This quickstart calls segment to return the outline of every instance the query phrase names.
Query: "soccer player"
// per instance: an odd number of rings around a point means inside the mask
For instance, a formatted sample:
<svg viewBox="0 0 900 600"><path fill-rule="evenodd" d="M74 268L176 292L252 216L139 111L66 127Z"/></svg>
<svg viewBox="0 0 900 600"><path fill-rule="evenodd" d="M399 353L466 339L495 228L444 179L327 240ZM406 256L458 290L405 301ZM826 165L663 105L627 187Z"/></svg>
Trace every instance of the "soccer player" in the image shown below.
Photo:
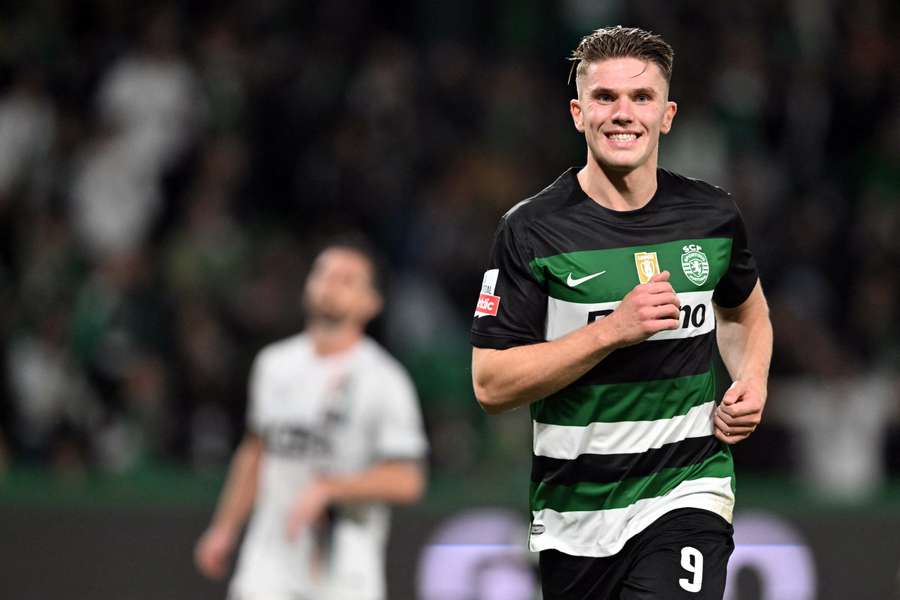
<svg viewBox="0 0 900 600"><path fill-rule="evenodd" d="M222 577L243 525L253 511L228 596L234 600L384 600L385 596L385 546L388 530L388 503L409 503L421 498L425 477L420 462L427 449L416 394L407 373L383 348L363 334L365 326L380 310L383 301L377 289L376 270L369 253L360 245L334 244L318 254L305 285L306 331L264 348L256 358L251 375L247 433L235 455L211 525L196 544L195 561L200 571L211 578Z"/></svg>
<svg viewBox="0 0 900 600"><path fill-rule="evenodd" d="M474 392L486 412L495 413L529 405L533 422L530 548L538 552L544 599L721 599L733 540L734 473L729 445L748 437L760 422L765 403L772 339L768 310L739 211L727 193L712 185L657 168L659 135L669 133L678 107L668 96L674 50L660 37L639 29L616 27L594 30L572 52L578 97L570 101L570 113L587 146L586 166L568 170L543 191L513 207L500 221L472 326ZM716 342L734 383L717 404L713 359Z"/></svg>

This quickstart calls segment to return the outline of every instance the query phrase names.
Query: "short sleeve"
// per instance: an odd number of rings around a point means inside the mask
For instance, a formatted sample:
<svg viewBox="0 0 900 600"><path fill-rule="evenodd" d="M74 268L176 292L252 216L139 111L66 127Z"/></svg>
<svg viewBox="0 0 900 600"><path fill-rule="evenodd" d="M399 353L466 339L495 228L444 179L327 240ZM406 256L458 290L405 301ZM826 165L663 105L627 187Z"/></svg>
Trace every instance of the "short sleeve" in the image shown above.
<svg viewBox="0 0 900 600"><path fill-rule="evenodd" d="M735 204L734 213L731 225L732 233L732 244L730 261L728 269L715 288L713 299L716 304L724 308L731 308L739 306L747 299L754 288L759 276L755 259L749 247L745 226L739 210Z"/></svg>
<svg viewBox="0 0 900 600"><path fill-rule="evenodd" d="M375 435L375 455L380 460L418 460L425 456L428 446L424 431L417 395L409 376L401 370L388 369L383 371L379 387L379 397L377 423Z"/></svg>
<svg viewBox="0 0 900 600"><path fill-rule="evenodd" d="M531 270L530 262L534 257L523 238L524 233L514 231L508 215L500 223L492 246L488 269L484 275L470 333L470 340L473 346L497 349L504 349L517 346L543 342L547 305L547 294Z"/></svg>

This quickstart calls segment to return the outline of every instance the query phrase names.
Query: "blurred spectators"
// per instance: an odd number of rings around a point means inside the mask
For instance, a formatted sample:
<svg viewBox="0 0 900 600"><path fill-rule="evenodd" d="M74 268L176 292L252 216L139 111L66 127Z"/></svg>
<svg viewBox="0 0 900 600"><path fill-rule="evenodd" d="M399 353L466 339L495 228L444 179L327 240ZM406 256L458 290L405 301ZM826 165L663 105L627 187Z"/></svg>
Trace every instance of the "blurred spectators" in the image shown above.
<svg viewBox="0 0 900 600"><path fill-rule="evenodd" d="M171 7L151 15L147 23L142 25L138 46L129 50L111 66L103 76L98 93L98 107L100 120L118 136L127 139L127 143L143 149L140 162L145 170L158 176L163 168L180 157L195 130L202 124L201 106L202 100L193 70L180 51L181 24L179 16Z"/></svg>
<svg viewBox="0 0 900 600"><path fill-rule="evenodd" d="M681 104L672 134L662 142L662 165L732 190L744 214L773 310L777 340L772 376L786 391L774 400L805 410L775 412L768 428L806 436L792 446L782 436L737 448L742 462L771 470L801 464L824 486L833 485L825 462L808 459L832 437L789 425L804 413L843 424L847 408L880 416L855 428L870 448L852 450L867 470L861 489L884 473L866 459L900 443L896 413L900 352L900 97L896 5L876 0L851 4L804 0L741 4L627 2L502 3L476 2L439 8L428 3L402 2L389 10L370 2L293 3L278 1L153 5L134 14L114 3L35 2L3 9L0 30L0 353L0 461L38 461L70 474L97 467L121 472L154 461L175 461L201 468L222 466L241 431L248 363L260 345L300 328L299 289L313 246L331 231L363 229L387 255L395 293L378 333L405 359L417 379L434 439L436 472L459 473L525 461L527 423L483 420L469 389L467 328L490 241L499 215L583 158L583 146L568 117L567 53L587 30L620 21L664 34L677 49L672 95Z"/></svg>
<svg viewBox="0 0 900 600"><path fill-rule="evenodd" d="M4 202L19 184L25 184L37 191L44 191L50 175L50 160L56 134L56 114L52 100L48 95L40 72L22 69L14 75L14 79L0 103L0 203Z"/></svg>

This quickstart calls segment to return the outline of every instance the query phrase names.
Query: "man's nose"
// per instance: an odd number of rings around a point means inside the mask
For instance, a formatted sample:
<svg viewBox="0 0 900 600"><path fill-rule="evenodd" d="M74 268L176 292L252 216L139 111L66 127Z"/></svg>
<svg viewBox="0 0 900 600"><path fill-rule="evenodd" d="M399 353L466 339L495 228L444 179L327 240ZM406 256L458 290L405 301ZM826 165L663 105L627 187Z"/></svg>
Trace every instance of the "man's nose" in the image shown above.
<svg viewBox="0 0 900 600"><path fill-rule="evenodd" d="M633 120L632 108L628 99L618 98L615 103L612 118L613 123L620 125L630 124Z"/></svg>

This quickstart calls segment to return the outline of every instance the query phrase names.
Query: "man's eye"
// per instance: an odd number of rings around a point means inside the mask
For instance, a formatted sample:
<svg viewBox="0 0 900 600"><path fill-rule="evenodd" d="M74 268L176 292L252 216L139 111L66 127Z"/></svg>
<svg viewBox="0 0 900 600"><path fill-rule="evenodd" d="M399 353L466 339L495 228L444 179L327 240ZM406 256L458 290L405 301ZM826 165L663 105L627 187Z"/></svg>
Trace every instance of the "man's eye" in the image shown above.
<svg viewBox="0 0 900 600"><path fill-rule="evenodd" d="M613 100L612 96L608 94L600 94L597 99L601 102L612 102Z"/></svg>
<svg viewBox="0 0 900 600"><path fill-rule="evenodd" d="M651 98L647 95L645 94L641 94L636 97L636 101L641 102L648 102Z"/></svg>

